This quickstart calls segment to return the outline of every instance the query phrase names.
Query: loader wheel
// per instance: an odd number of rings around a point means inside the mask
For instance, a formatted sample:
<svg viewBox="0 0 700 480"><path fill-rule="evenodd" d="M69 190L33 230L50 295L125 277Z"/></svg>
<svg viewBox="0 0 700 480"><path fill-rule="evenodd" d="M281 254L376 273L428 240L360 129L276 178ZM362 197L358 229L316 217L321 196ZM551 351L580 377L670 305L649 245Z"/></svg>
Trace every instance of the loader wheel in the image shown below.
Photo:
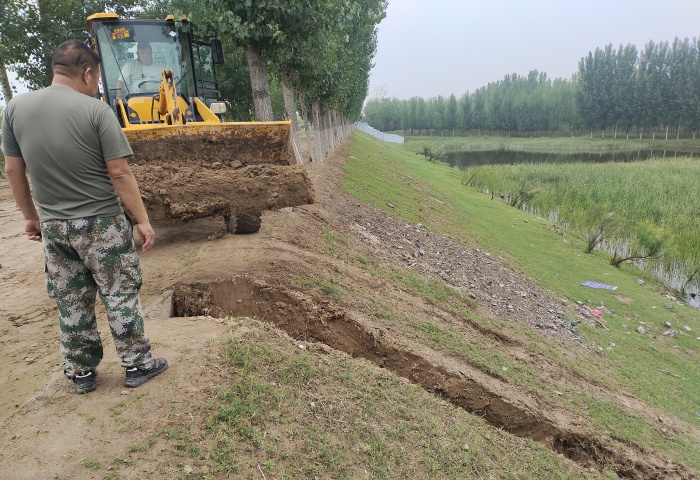
<svg viewBox="0 0 700 480"><path fill-rule="evenodd" d="M261 212L254 212L250 213L241 213L229 215L225 215L224 219L227 231L233 234L246 234L255 233L259 231L261 227Z"/></svg>

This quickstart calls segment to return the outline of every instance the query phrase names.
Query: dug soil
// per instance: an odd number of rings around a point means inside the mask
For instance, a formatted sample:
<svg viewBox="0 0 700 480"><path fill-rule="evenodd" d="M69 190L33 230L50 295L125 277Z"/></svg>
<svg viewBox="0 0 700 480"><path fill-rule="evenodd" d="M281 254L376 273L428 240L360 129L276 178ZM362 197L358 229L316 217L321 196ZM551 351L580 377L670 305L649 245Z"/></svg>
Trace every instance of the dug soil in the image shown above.
<svg viewBox="0 0 700 480"><path fill-rule="evenodd" d="M105 346L105 358L99 369L96 392L80 396L63 376L60 362L56 308L45 292L41 244L25 240L22 219L10 195L7 180L0 180L0 290L3 296L0 305L0 397L0 477L5 478L86 478L86 460L113 457L136 444L132 429L120 428L115 410L123 399L138 395L150 404L150 414L141 417L139 431L152 431L167 418L172 407L204 402L222 380L208 360L212 345L228 335L227 316L251 316L280 328L295 341L314 342L367 360L451 401L454 405L485 418L492 426L542 443L589 471L612 469L622 478L695 478L693 473L659 453L618 442L551 398L560 392L580 391L616 404L652 422L664 421L670 434L691 429L626 393L593 384L530 346L530 335L546 336L560 351L594 355L579 339L570 321L593 322L573 305L545 291L489 254L487 246L463 245L384 213L345 194L339 187L348 146L347 141L323 165L307 168L315 191L315 204L264 213L261 231L252 235L228 235L221 217L204 218L186 223L156 223L157 243L153 250L140 255L145 278L142 293L148 335L153 339L155 355L168 357L171 367L161 376L136 390L126 390L102 309L98 316ZM430 342L391 319L411 317L415 324L438 325L499 354L510 363L531 366L548 385L558 385L555 392L522 387L505 376ZM447 284L474 300L470 316L397 287L349 258L371 260L375 270L407 272ZM120 468L118 478L147 478L152 462L177 465L179 452L165 449L149 460ZM352 294L326 296L305 279L315 279ZM506 333L492 326L500 321L521 326ZM105 421L115 434L103 437ZM379 308L393 312L390 319L378 313Z"/></svg>

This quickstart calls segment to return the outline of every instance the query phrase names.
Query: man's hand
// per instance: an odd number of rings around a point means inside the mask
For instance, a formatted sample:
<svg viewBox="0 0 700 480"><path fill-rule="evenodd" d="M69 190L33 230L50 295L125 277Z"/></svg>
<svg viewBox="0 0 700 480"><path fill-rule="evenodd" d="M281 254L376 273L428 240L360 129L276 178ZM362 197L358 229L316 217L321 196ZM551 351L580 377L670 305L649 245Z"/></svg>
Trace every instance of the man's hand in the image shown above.
<svg viewBox="0 0 700 480"><path fill-rule="evenodd" d="M142 251L147 251L154 246L155 242L155 232L149 223L137 223L136 227L139 237L142 243Z"/></svg>
<svg viewBox="0 0 700 480"><path fill-rule="evenodd" d="M25 220L25 232L29 240L36 241L42 241L42 235L39 220L35 219Z"/></svg>
<svg viewBox="0 0 700 480"><path fill-rule="evenodd" d="M26 172L26 165L22 157L18 157L7 155L5 157L5 169L9 182L12 195L21 212L25 220L25 232L29 240L37 241L41 241L41 232L39 216L33 202L29 183Z"/></svg>

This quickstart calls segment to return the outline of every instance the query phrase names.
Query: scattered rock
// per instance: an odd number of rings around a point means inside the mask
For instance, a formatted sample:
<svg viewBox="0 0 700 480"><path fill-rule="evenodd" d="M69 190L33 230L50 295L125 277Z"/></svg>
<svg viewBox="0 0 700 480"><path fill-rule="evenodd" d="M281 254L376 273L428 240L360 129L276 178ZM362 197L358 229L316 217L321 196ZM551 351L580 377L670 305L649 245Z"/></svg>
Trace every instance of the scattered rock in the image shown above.
<svg viewBox="0 0 700 480"><path fill-rule="evenodd" d="M636 282L639 285L644 285L644 281L641 279L637 279Z"/></svg>
<svg viewBox="0 0 700 480"><path fill-rule="evenodd" d="M646 331L643 326L638 326L636 330L639 334L643 335L647 332Z"/></svg>
<svg viewBox="0 0 700 480"><path fill-rule="evenodd" d="M663 323L664 327L670 328L673 325L669 322L665 322Z"/></svg>
<svg viewBox="0 0 700 480"><path fill-rule="evenodd" d="M675 330L666 330L668 331L664 331L663 334L664 336L672 338L676 336L678 332Z"/></svg>
<svg viewBox="0 0 700 480"><path fill-rule="evenodd" d="M510 269L503 260L478 247L467 247L430 231L420 224L412 224L367 205L345 204L339 203L339 216L360 241L366 242L376 249L377 253L389 259L398 259L403 263L410 260L412 269L422 274L438 278L474 300L478 301L497 316L506 316L510 318L517 312L518 321L537 329L544 335L570 345L574 344L583 348L588 348L575 331L582 320L591 325L595 325L595 317L581 318L579 308L572 302L562 302L550 292L546 292L533 285L532 280Z"/></svg>
<svg viewBox="0 0 700 480"><path fill-rule="evenodd" d="M686 325L682 327L682 330L688 332L692 331L692 329L688 326Z"/></svg>
<svg viewBox="0 0 700 480"><path fill-rule="evenodd" d="M674 308L675 305L672 303L666 303L665 302L664 307L670 310Z"/></svg>

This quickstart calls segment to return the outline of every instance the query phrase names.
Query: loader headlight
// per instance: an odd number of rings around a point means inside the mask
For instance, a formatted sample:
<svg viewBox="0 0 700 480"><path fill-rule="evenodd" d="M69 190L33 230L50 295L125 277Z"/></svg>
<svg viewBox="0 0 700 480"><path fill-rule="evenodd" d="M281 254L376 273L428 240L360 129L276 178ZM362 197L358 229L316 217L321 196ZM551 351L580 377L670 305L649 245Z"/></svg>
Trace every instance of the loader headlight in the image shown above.
<svg viewBox="0 0 700 480"><path fill-rule="evenodd" d="M222 114L226 112L226 104L223 102L215 102L210 104L210 110L215 114Z"/></svg>

